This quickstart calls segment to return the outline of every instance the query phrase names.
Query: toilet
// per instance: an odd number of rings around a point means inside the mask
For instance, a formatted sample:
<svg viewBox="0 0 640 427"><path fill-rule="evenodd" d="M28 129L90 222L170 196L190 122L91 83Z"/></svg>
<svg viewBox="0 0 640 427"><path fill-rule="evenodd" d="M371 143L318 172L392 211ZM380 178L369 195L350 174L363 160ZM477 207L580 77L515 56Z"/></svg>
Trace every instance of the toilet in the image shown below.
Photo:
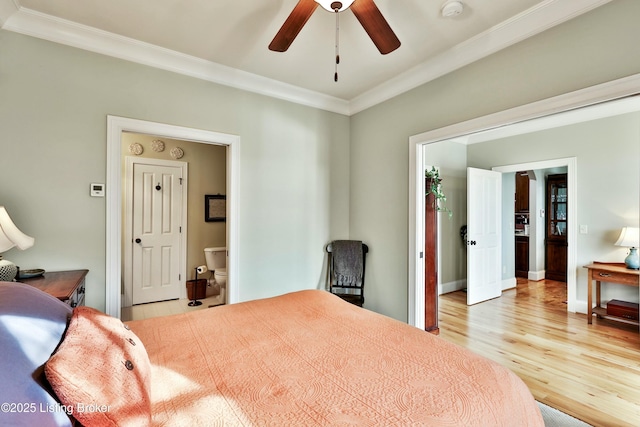
<svg viewBox="0 0 640 427"><path fill-rule="evenodd" d="M207 267L209 271L213 272L213 279L209 279L209 285L207 289L212 289L214 285L218 285L220 289L220 297L224 302L224 292L226 289L227 276L226 261L226 247L210 247L204 249Z"/></svg>

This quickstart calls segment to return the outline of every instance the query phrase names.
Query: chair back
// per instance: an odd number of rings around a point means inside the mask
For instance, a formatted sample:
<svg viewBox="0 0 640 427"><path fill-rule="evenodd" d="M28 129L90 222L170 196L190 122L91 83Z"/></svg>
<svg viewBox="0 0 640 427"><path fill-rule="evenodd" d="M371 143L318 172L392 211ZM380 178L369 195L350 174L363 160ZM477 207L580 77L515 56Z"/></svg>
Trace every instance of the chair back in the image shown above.
<svg viewBox="0 0 640 427"><path fill-rule="evenodd" d="M343 299L359 306L362 306L364 302L364 289L365 277L366 255L369 250L368 246L362 242L357 240L335 240L328 244L326 248L329 257L328 268L328 288L330 292L339 296Z"/></svg>

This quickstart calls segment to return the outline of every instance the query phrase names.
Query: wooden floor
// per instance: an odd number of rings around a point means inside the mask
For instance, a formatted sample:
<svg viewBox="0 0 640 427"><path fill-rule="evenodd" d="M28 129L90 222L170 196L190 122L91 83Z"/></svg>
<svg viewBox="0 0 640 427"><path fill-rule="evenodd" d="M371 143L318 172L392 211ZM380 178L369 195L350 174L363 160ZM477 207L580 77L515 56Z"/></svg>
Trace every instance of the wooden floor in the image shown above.
<svg viewBox="0 0 640 427"><path fill-rule="evenodd" d="M594 318L593 324L588 326L585 314L567 313L566 308L566 287L564 283L545 280L537 282L520 280L517 288L503 292L502 297L472 306L466 306L466 293L460 291L441 296L439 300L439 317L440 337L468 348L513 370L528 385L535 399L595 426L640 426L640 335L636 327Z"/></svg>

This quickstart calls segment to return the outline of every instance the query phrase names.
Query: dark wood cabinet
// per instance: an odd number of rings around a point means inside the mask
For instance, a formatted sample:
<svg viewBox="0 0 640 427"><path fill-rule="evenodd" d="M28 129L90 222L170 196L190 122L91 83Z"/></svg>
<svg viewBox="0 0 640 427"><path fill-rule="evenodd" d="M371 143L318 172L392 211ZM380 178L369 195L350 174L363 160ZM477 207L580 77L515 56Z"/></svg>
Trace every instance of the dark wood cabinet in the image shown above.
<svg viewBox="0 0 640 427"><path fill-rule="evenodd" d="M548 279L566 282L567 272L567 231L568 227L567 218L567 202L568 198L567 191L567 174L556 174L547 176L546 211L546 270L545 277Z"/></svg>
<svg viewBox="0 0 640 427"><path fill-rule="evenodd" d="M529 264L529 236L515 236L515 276L517 277L528 278Z"/></svg>
<svg viewBox="0 0 640 427"><path fill-rule="evenodd" d="M527 172L521 171L516 173L516 181L515 204L515 213L529 213L529 184L530 180Z"/></svg>

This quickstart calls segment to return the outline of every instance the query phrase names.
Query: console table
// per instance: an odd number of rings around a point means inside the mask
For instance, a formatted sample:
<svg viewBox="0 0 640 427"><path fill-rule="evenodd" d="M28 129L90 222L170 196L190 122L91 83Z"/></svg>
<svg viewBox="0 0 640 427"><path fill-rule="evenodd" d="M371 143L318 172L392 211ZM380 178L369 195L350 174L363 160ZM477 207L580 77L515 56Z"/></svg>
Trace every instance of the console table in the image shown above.
<svg viewBox="0 0 640 427"><path fill-rule="evenodd" d="M85 283L85 277L89 270L82 270L60 271L49 272L45 272L43 276L25 279L20 279L20 282L33 286L55 297L73 307L84 305Z"/></svg>
<svg viewBox="0 0 640 427"><path fill-rule="evenodd" d="M606 282L638 287L640 286L639 282L640 276L639 271L626 268L625 263L603 263L595 262L584 267L588 269L588 304L587 309L588 323L592 325L592 317L594 313L598 316L607 319L635 325L639 325L640 323L637 321L621 317L608 315L606 308L601 307L601 282ZM596 295L595 297L596 307L593 307L593 280L596 284Z"/></svg>

